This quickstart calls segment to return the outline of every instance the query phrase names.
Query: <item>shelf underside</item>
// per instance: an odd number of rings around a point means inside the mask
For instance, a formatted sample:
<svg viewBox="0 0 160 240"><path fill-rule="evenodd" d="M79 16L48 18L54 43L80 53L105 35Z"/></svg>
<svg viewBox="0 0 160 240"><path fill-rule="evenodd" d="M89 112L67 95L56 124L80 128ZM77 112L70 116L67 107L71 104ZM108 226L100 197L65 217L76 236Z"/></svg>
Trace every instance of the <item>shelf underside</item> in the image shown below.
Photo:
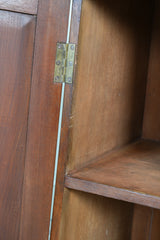
<svg viewBox="0 0 160 240"><path fill-rule="evenodd" d="M144 205L156 208L160 208L160 143L155 142L151 141L142 140L126 146L116 151L111 152L105 155L94 161L88 165L78 170L72 172L66 176L65 181L65 186L72 189L83 191L108 197L122 200Z"/></svg>

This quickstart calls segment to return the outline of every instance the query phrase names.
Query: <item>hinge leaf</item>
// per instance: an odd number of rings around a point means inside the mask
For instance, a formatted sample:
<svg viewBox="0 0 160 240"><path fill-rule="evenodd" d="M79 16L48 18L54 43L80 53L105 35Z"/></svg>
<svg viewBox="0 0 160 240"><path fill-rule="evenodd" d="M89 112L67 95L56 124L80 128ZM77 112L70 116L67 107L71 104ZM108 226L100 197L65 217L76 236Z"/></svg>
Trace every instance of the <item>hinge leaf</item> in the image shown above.
<svg viewBox="0 0 160 240"><path fill-rule="evenodd" d="M74 62L75 58L75 51L76 47L75 44L69 43L70 44L62 43L57 43L56 59L55 64L54 81L54 82L58 83L62 83L65 82L71 84L73 81Z"/></svg>

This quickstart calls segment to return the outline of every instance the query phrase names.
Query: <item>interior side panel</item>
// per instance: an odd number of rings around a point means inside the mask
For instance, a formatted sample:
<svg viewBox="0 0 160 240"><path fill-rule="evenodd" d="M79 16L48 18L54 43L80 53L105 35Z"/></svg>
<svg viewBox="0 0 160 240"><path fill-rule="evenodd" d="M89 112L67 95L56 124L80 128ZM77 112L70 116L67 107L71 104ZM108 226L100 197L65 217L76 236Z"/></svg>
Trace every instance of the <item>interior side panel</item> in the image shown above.
<svg viewBox="0 0 160 240"><path fill-rule="evenodd" d="M122 2L118 0L110 1L83 0L82 9L78 49L77 76L75 80L70 131L71 131L70 138L69 158L67 170L80 166L89 161L94 159L110 150L128 143L136 138L141 136L144 104L146 88L146 81L148 62L149 48L151 27L152 7L150 0L144 1L133 1L127 0ZM142 15L142 8L144 13Z"/></svg>
<svg viewBox="0 0 160 240"><path fill-rule="evenodd" d="M145 111L144 115L143 136L144 138L149 139L156 140L160 140L160 108L159 110L160 102L160 43L159 45L160 39L160 1L156 0L155 5L155 15L153 25L153 30L151 46L150 55L149 67L148 76L148 80L146 98Z"/></svg>

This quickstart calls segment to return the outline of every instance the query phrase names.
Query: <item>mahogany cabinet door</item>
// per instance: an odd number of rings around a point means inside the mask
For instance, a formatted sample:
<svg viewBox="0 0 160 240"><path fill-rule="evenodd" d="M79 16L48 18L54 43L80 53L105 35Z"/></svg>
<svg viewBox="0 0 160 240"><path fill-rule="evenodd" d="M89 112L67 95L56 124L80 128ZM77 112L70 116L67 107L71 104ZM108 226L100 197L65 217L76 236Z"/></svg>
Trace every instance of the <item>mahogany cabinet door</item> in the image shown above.
<svg viewBox="0 0 160 240"><path fill-rule="evenodd" d="M3 9L13 11L25 13L30 14L36 14L37 12L38 0L0 0L0 9Z"/></svg>
<svg viewBox="0 0 160 240"><path fill-rule="evenodd" d="M21 0L15 1L11 0L7 1L0 0L0 105L0 239L7 240L44 240L48 239L49 226L50 220L51 201L54 169L54 162L56 146L61 90L61 84L53 84L56 47L57 41L66 42L69 8L70 0Z"/></svg>
<svg viewBox="0 0 160 240"><path fill-rule="evenodd" d="M48 239L52 192L53 183L54 163L56 149L59 113L61 93L61 84L56 84L53 82L54 76L54 70L56 50L56 46L57 42L65 42L67 35L68 17L70 0L40 0L39 3L36 32L32 82L28 128L27 146L26 153L25 168L23 192L21 221L20 240L44 240Z"/></svg>
<svg viewBox="0 0 160 240"><path fill-rule="evenodd" d="M34 37L35 25L35 17L24 14L15 13L1 10L0 13L0 89L0 239L6 240L13 239L18 239L20 222L21 208L21 203L23 184L25 159L27 128L29 105L29 101L31 82L31 77L32 61Z"/></svg>

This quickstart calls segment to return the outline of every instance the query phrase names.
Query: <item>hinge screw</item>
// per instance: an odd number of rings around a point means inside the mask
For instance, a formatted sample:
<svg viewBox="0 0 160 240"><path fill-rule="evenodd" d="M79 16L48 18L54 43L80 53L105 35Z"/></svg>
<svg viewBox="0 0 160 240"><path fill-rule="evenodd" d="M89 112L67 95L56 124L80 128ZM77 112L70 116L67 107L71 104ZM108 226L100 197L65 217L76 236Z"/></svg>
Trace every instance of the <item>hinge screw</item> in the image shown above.
<svg viewBox="0 0 160 240"><path fill-rule="evenodd" d="M71 50L74 50L74 45L71 45L70 49L71 47Z"/></svg>
<svg viewBox="0 0 160 240"><path fill-rule="evenodd" d="M67 79L68 82L71 82L72 80L71 76L70 78L69 76Z"/></svg>
<svg viewBox="0 0 160 240"><path fill-rule="evenodd" d="M63 48L63 45L59 44L58 47L59 49Z"/></svg>
<svg viewBox="0 0 160 240"><path fill-rule="evenodd" d="M56 65L60 65L61 62L58 60L57 62L56 60Z"/></svg>
<svg viewBox="0 0 160 240"><path fill-rule="evenodd" d="M61 44L59 44L58 47L58 49L64 49L64 46Z"/></svg>
<svg viewBox="0 0 160 240"><path fill-rule="evenodd" d="M59 80L59 76L56 76L55 79L55 81L58 81Z"/></svg>
<svg viewBox="0 0 160 240"><path fill-rule="evenodd" d="M73 64L74 63L70 61L69 64L69 66L72 66Z"/></svg>

